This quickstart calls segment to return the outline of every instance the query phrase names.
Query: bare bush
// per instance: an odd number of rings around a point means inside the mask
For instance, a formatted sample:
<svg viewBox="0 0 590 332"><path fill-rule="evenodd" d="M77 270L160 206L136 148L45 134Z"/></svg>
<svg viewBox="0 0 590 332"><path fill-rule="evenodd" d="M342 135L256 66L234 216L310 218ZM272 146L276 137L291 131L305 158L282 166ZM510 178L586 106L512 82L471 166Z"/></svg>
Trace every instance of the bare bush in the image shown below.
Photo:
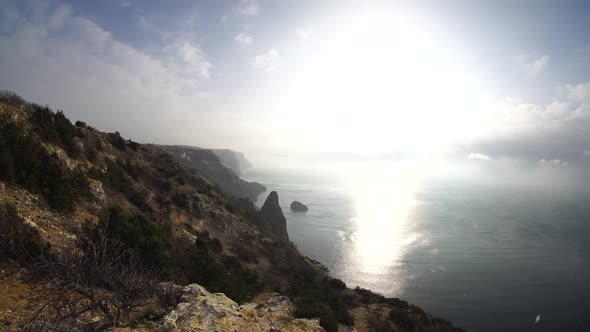
<svg viewBox="0 0 590 332"><path fill-rule="evenodd" d="M102 230L95 229L82 236L78 248L57 248L50 254L43 254L33 269L39 279L34 290L35 297L41 307L31 322L29 329L40 325L56 329L68 321L77 325L86 322L88 329L103 329L108 327L123 326L130 322L130 315L139 308L158 301L158 281L157 274L143 267L140 259L128 250L118 241L107 237L106 228Z"/></svg>

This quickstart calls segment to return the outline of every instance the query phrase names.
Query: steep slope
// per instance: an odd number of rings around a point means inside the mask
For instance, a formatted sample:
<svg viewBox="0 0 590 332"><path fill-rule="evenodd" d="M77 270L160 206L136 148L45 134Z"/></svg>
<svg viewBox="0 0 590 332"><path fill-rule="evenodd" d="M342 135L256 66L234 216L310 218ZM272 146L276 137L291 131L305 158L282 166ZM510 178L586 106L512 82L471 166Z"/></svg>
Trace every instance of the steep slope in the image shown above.
<svg viewBox="0 0 590 332"><path fill-rule="evenodd" d="M247 198L252 201L256 200L260 193L264 192L267 189L262 185L256 182L247 182L239 178L240 162L235 156L233 151L227 150L210 150L192 147L182 146L158 146L160 147L175 157L177 161L193 171L198 175L208 179L218 186L221 191L236 198Z"/></svg>
<svg viewBox="0 0 590 332"><path fill-rule="evenodd" d="M239 175L244 170L252 167L252 164L245 158L244 154L240 152L227 149L211 149L212 152L218 157L220 161L224 166L230 168Z"/></svg>
<svg viewBox="0 0 590 332"><path fill-rule="evenodd" d="M197 299L217 298L228 304L224 297L201 292L190 299L157 285L170 281L179 285L199 284L211 292L221 292L238 303L248 303L264 292L277 292L290 297L295 309L282 317L291 322L293 318L319 318L321 326L328 331L336 331L342 325L390 331L455 331L451 324L399 299L383 297L362 289L348 289L342 281L331 278L320 264L302 255L284 237L260 227L251 203L236 205L207 180L176 161L170 154L155 146L138 144L124 139L117 133L102 133L78 121L75 126L60 112L26 102L14 94L2 93L0 97L0 263L3 271L14 271L0 279L0 298L11 298L15 301L0 301L0 316L9 330L20 330L28 326L36 330L99 330L113 327L144 330L172 320L179 330L202 330L221 322L213 309L208 315ZM242 315L258 314L256 307L246 304L240 310ZM193 307L197 311L190 329L182 329ZM278 195L273 195L271 202L278 203ZM15 294L11 289L21 289L21 295Z"/></svg>

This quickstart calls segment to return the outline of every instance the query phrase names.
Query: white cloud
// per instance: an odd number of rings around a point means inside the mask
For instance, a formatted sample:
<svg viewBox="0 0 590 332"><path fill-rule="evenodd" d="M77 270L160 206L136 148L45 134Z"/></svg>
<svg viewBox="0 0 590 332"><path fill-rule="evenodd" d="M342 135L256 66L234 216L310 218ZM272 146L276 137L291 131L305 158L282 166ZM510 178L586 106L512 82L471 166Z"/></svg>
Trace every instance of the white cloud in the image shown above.
<svg viewBox="0 0 590 332"><path fill-rule="evenodd" d="M517 60L523 67L531 76L535 77L539 74L545 69L548 64L550 60L550 56L546 54L537 58L525 55L517 57Z"/></svg>
<svg viewBox="0 0 590 332"><path fill-rule="evenodd" d="M567 116L570 111L570 103L566 102L558 101L554 101L548 105L545 110L546 117L561 118Z"/></svg>
<svg viewBox="0 0 590 332"><path fill-rule="evenodd" d="M569 164L567 163L569 162L558 159L549 159L551 160L544 159L540 159L539 162L539 164L543 165L554 166L566 166Z"/></svg>
<svg viewBox="0 0 590 332"><path fill-rule="evenodd" d="M254 16L258 14L259 10L258 1L256 0L240 0L239 4L233 7L233 11L236 16Z"/></svg>
<svg viewBox="0 0 590 332"><path fill-rule="evenodd" d="M280 57L278 52L275 48L271 48L268 52L258 55L251 59L251 64L254 68L263 70L268 71L272 71L278 69L280 66Z"/></svg>
<svg viewBox="0 0 590 332"><path fill-rule="evenodd" d="M73 120L83 120L100 129L110 131L119 130L123 135L138 141L218 147L230 147L250 135L259 135L240 125L245 121L239 111L228 113L222 108L231 102L220 98L204 89L203 85L208 80L212 66L204 52L192 41L178 37L167 40L153 53L142 50L120 41L108 31L91 20L50 4L42 16L28 19L32 10L25 6L14 7L0 6L0 17L13 16L17 17L0 36L0 87L13 90L29 100L61 109ZM215 127L212 123L224 124Z"/></svg>
<svg viewBox="0 0 590 332"><path fill-rule="evenodd" d="M470 153L467 157L467 159L473 160L477 160L490 161L492 158L488 155L481 153Z"/></svg>
<svg viewBox="0 0 590 332"><path fill-rule="evenodd" d="M587 83L575 85L566 85L567 97L571 100L578 102L589 102L590 100L590 82Z"/></svg>
<svg viewBox="0 0 590 332"><path fill-rule="evenodd" d="M296 33L299 37L303 39L307 39L313 34L313 30L309 29L299 28L300 29L296 29Z"/></svg>
<svg viewBox="0 0 590 332"><path fill-rule="evenodd" d="M254 38L249 34L245 32L240 32L239 34L235 36L234 41L240 45L242 47L246 47L253 43Z"/></svg>

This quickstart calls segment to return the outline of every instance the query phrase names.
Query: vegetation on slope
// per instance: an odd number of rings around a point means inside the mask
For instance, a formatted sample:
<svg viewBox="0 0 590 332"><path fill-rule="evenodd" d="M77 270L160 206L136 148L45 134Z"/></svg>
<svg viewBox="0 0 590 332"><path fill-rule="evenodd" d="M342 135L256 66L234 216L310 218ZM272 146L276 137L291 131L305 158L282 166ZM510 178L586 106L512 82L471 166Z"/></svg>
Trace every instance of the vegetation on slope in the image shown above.
<svg viewBox="0 0 590 332"><path fill-rule="evenodd" d="M170 294L164 296L150 286L140 292L133 278L153 286L161 281L172 281L178 284L199 283L210 291L223 293L240 303L251 299L261 291L277 291L289 296L295 304L297 317L319 318L326 331L336 331L339 324L350 325L354 323L351 309L377 303L384 313L370 313L369 326L382 331L455 330L452 326L399 299L387 299L362 289L350 290L342 281L332 278L317 264L302 256L292 244L265 233L255 225L253 204L221 194L208 179L196 176L159 148L123 139L119 133L104 134L78 121L75 126L60 112L55 113L48 108L27 103L14 94L0 94L0 181L18 187L22 187L44 199L51 209L42 212L56 217L61 221L42 230L44 235L53 232L70 232L71 246L54 246L48 251L36 228L25 223L18 213L31 213L7 205L0 209L1 227L0 259L16 261L51 279L37 279L40 298L51 304L48 313L51 322L79 322L82 316L91 314L100 318L94 327L130 325L142 317L156 319L162 315L147 313L146 306L157 306L147 311L163 310L175 302ZM38 259L36 265L22 261L15 254L14 243ZM74 271L84 287L75 286L66 271ZM96 247L105 259L96 259ZM95 183L93 191L88 190L90 182ZM7 194L19 192L8 187ZM135 309L144 311L138 318Z"/></svg>

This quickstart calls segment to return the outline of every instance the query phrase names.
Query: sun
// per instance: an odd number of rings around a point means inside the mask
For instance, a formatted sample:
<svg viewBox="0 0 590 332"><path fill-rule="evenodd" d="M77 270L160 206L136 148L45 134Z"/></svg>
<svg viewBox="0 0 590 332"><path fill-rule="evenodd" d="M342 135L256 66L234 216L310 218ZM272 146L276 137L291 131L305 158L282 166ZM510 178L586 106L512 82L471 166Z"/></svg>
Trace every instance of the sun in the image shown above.
<svg viewBox="0 0 590 332"><path fill-rule="evenodd" d="M483 100L476 77L458 63L452 53L437 37L435 33L419 22L393 12L373 11L353 15L328 28L331 32L325 40L289 79L289 83L278 108L284 124L288 127L282 135L292 135L293 143L306 144L327 151L404 152L436 152L446 149L449 143L467 134L474 129L470 122L473 112ZM301 135L301 128L305 128L305 135Z"/></svg>

